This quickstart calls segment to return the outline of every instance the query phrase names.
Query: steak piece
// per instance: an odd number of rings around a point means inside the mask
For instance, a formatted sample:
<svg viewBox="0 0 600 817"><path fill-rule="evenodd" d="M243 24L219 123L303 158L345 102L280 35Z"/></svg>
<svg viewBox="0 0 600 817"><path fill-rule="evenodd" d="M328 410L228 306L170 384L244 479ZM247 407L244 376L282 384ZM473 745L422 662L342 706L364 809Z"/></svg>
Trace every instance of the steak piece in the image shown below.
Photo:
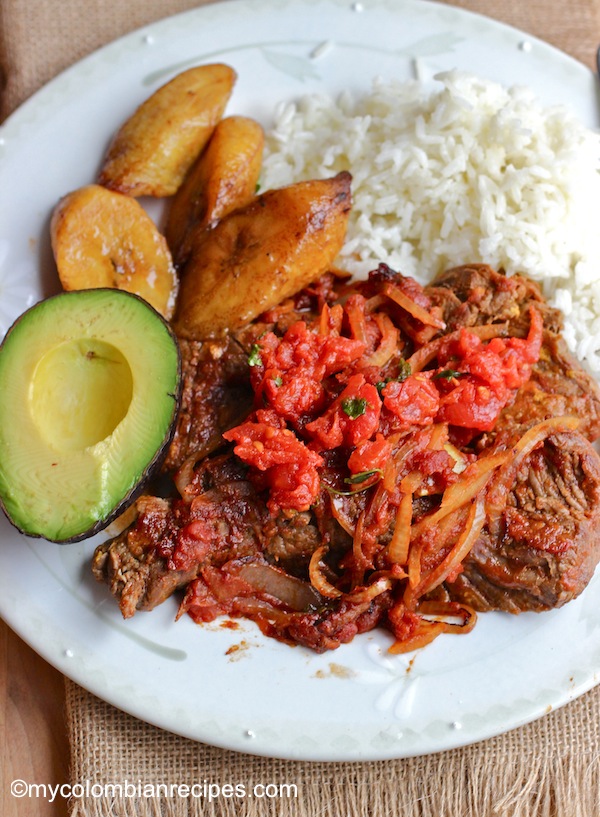
<svg viewBox="0 0 600 817"><path fill-rule="evenodd" d="M543 343L539 361L533 366L531 378L517 393L515 401L504 409L493 431L481 437L480 448L490 446L497 434L518 426L554 417L572 415L581 419L579 431L592 441L600 438L600 388L597 382L570 353L560 333L562 329L562 317L559 311L549 306L544 300L537 283L518 275L507 277L485 265L466 265L449 270L438 277L426 291L432 302L441 307L448 332L489 323L508 323L508 335L526 337L529 325L529 310L531 303L541 312L544 325Z"/></svg>
<svg viewBox="0 0 600 817"><path fill-rule="evenodd" d="M249 381L248 355L233 337L229 337L221 342L205 342L179 339L182 361L182 398L175 433L163 466L165 472L177 471L190 456L207 456L223 445L222 433L241 422L251 410L254 396Z"/></svg>
<svg viewBox="0 0 600 817"><path fill-rule="evenodd" d="M296 575L305 575L310 558L314 552L323 542L322 537L311 512L300 512L289 515L280 513L275 519L270 519L265 528L265 556L273 563L283 568L289 573Z"/></svg>
<svg viewBox="0 0 600 817"><path fill-rule="evenodd" d="M463 565L464 569L454 583L445 583L451 597L481 610L504 610L515 613L527 610L543 610L558 607L578 595L587 584L600 557L600 458L590 443L600 437L600 387L571 354L561 336L562 318L559 312L546 304L536 283L518 275L509 278L484 265L467 265L446 271L426 290L433 303L441 306L448 331L491 323L507 323L508 335L527 336L530 304L540 311L545 326L540 360L533 366L530 380L517 391L514 401L503 410L493 430L482 435L474 444L478 451L510 447L534 424L553 417L576 416L581 422L577 432L552 435L523 463L508 496L500 533L491 533L486 526Z"/></svg>
<svg viewBox="0 0 600 817"><path fill-rule="evenodd" d="M369 519L371 494L361 491L349 497L342 481L347 451L339 463L332 454L321 477L331 487L309 511L269 514L261 481L251 482L245 465L223 446L222 432L241 420L253 407L247 354L266 327L280 333L299 316L299 303L291 303L221 343L183 342L184 396L179 423L167 462L181 496L175 499L143 497L137 503L138 518L128 530L96 550L93 571L99 580L108 583L125 617L154 607L179 589L188 588L178 614L187 612L198 622L221 615L242 615L255 621L268 635L322 652L352 639L355 634L386 624L388 611L398 600L395 586L375 598L359 594L353 598L320 596L307 580L310 557L323 544L328 549L321 576L337 585L353 561L353 532L360 518ZM558 607L578 595L588 582L600 555L600 458L590 443L600 435L600 388L568 352L560 336L561 315L545 303L536 284L516 275L509 278L482 265L471 265L450 270L424 291L450 332L486 324L501 324L506 335L527 337L532 303L545 321L542 352L529 380L506 406L493 430L462 442L468 454L512 449L526 431L545 419L575 415L582 421L577 432L555 432L536 447L516 470L497 518L488 520L460 572L435 591L480 610L537 611ZM392 529L385 520L363 552L372 556L376 571L389 569L385 554ZM438 493L414 500L415 519L437 507ZM314 296L303 306L305 316L314 316ZM414 331L406 347L419 342Z"/></svg>
<svg viewBox="0 0 600 817"><path fill-rule="evenodd" d="M452 599L461 601L480 611L502 610L514 613L525 611L541 611L559 607L577 596L589 582L600 557L600 458L590 443L576 431L551 435L520 465L509 493L498 531L489 532L493 525L486 526L463 565L463 572L446 587Z"/></svg>
<svg viewBox="0 0 600 817"><path fill-rule="evenodd" d="M171 502L156 497L142 496L135 502L139 520L135 527L104 543L97 547L92 562L92 572L97 580L108 584L111 592L118 600L123 617L130 618L138 610L150 610L161 603L180 587L185 586L195 575L195 569L179 570L169 570L166 561L156 550L154 546L157 541L172 537Z"/></svg>
<svg viewBox="0 0 600 817"><path fill-rule="evenodd" d="M516 336L526 336L529 323L529 307L533 302L542 314L545 328L556 334L562 330L562 317L560 312L547 304L536 282L519 275L507 276L482 263L451 268L440 275L424 290L433 304L441 307L447 333L460 328L493 323L509 323L509 334Z"/></svg>
<svg viewBox="0 0 600 817"><path fill-rule="evenodd" d="M262 549L262 530L268 516L264 502L258 501L253 487L245 478L245 469L237 459L227 454L219 457L204 460L194 474L196 493L187 499L168 500L147 496L141 497L136 504L137 518L127 530L97 548L94 555L92 569L97 580L108 584L113 595L118 599L121 611L125 618L131 617L137 610L151 610L197 576L202 567L209 562L218 566L235 557L241 558L255 554Z"/></svg>

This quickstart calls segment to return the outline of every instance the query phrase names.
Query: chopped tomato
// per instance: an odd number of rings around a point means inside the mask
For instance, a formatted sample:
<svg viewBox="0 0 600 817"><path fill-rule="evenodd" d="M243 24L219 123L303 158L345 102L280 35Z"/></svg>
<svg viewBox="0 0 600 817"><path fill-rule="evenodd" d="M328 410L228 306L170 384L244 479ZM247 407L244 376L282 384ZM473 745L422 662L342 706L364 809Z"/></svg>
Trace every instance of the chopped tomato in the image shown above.
<svg viewBox="0 0 600 817"><path fill-rule="evenodd" d="M349 379L346 387L325 413L314 421L306 425L306 430L321 449L328 450L344 445L350 447L356 446L363 441L370 439L378 429L381 409L381 400L376 387L366 382L363 374L356 374Z"/></svg>
<svg viewBox="0 0 600 817"><path fill-rule="evenodd" d="M351 454L348 460L348 466L352 474L366 473L370 471L383 470L392 453L392 447L390 443L382 434L378 433L375 440L370 440L360 443Z"/></svg>
<svg viewBox="0 0 600 817"><path fill-rule="evenodd" d="M441 393L440 406L437 420L457 426L483 431L492 429L502 409L510 402L515 391L527 381L531 374L531 366L539 357L541 347L543 324L540 312L532 307L530 329L526 339L512 338L505 339L495 338L485 344L474 334L465 329L461 331L458 338L442 345L438 358L440 365L437 376Z"/></svg>
<svg viewBox="0 0 600 817"><path fill-rule="evenodd" d="M264 474L264 481L271 490L268 505L270 511L274 514L281 508L307 510L318 494L319 480L317 469L323 462L321 456L307 447L293 432L285 426L273 410L258 410L253 418L223 434L224 438L237 443L233 450L239 458Z"/></svg>
<svg viewBox="0 0 600 817"><path fill-rule="evenodd" d="M385 408L395 417L394 428L398 430L408 429L413 426L422 426L431 424L436 417L439 407L439 394L429 375L421 373L407 377L404 381L393 381L385 385L382 391Z"/></svg>
<svg viewBox="0 0 600 817"><path fill-rule="evenodd" d="M258 358L252 368L251 381L255 392L264 396L269 404L286 420L296 423L305 415L314 415L322 409L325 397L322 383L325 378L343 369L363 354L365 346L361 341L338 336L320 335L310 330L305 322L299 320L289 328L282 339L270 331L257 344Z"/></svg>
<svg viewBox="0 0 600 817"><path fill-rule="evenodd" d="M290 325L282 338L269 331L254 344L249 359L257 409L249 419L223 436L236 443L234 452L251 467L251 477L259 488L269 490L268 506L273 515L280 509L307 510L320 492L319 470L325 462L318 452L341 450L334 455L345 462L352 477L385 470L386 464L395 453L389 435L410 432L418 435L434 424L441 424L457 439L456 434L472 435L492 429L502 409L511 402L517 389L526 382L540 353L543 329L542 315L533 306L530 310L530 328L526 338L495 338L484 342L476 332L464 329L439 340L436 369L411 374L409 364L400 355L404 348L403 332L412 339L413 347L424 341L423 329L436 332L444 325L418 283L409 279L393 279L388 268L381 268L364 289L365 295L356 292L332 308L324 297L321 316L310 325L300 319ZM455 462L441 446L416 445L404 458L401 470L388 469L386 492L392 479L410 478L412 485L427 493L442 490L455 479Z"/></svg>

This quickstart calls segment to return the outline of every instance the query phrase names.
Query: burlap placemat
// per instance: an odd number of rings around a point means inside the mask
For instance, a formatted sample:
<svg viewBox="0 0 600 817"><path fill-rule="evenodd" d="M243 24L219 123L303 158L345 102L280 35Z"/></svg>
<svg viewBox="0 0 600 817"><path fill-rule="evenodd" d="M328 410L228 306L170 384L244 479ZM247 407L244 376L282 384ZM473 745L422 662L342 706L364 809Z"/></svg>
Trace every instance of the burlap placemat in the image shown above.
<svg viewBox="0 0 600 817"><path fill-rule="evenodd" d="M289 762L252 757L201 745L156 729L116 710L67 680L67 724L72 750L72 783L80 784L72 803L72 817L160 817L296 815L302 817L387 817L597 817L600 813L600 687L540 721L468 748L408 760L367 763L315 763ZM2 72L1 117L6 115L55 74L104 43L153 20L203 4L197 0L65 0L0 0L0 68ZM576 0L565 5L561 0L459 0L456 5L502 20L550 42L592 67L600 33L600 0ZM251 792L257 783L276 797L239 797L240 792ZM117 784L114 794L94 795L108 782ZM227 783L234 787L235 796L215 793Z"/></svg>

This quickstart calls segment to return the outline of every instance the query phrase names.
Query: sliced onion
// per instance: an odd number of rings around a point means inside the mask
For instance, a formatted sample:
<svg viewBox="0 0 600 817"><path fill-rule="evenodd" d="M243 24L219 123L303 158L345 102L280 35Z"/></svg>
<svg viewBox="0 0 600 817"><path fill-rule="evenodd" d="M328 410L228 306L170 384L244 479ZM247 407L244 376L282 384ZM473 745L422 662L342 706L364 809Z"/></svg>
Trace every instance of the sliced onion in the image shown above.
<svg viewBox="0 0 600 817"><path fill-rule="evenodd" d="M457 632L464 634L472 631L475 625L477 616L475 610L469 606L461 602L445 601L423 601L420 605L418 611L425 621L445 624L445 632Z"/></svg>
<svg viewBox="0 0 600 817"><path fill-rule="evenodd" d="M378 313L374 316L382 335L381 342L375 351L364 361L366 366L373 366L381 368L398 352L398 342L399 334L398 330L393 324L390 318L384 313Z"/></svg>
<svg viewBox="0 0 600 817"><path fill-rule="evenodd" d="M354 604L358 604L372 601L372 600L392 588L393 583L391 579L386 577L381 577L368 586L356 590L351 593L345 595L344 600Z"/></svg>
<svg viewBox="0 0 600 817"><path fill-rule="evenodd" d="M430 438L427 444L427 448L431 450L441 450L446 447L448 436L448 424L446 423L437 422L432 424L430 427L431 431L430 434Z"/></svg>
<svg viewBox="0 0 600 817"><path fill-rule="evenodd" d="M365 347L368 346L368 339L365 316L363 310L355 303L350 303L346 305L346 312L353 338L359 340L365 344Z"/></svg>
<svg viewBox="0 0 600 817"><path fill-rule="evenodd" d="M252 619L265 619L281 627L285 627L297 619L298 613L287 613L260 599L239 597L234 600L234 610L236 615L240 615Z"/></svg>
<svg viewBox="0 0 600 817"><path fill-rule="evenodd" d="M418 470L413 470L406 475L400 482L400 490L404 493L416 494L424 479L424 476L422 472Z"/></svg>
<svg viewBox="0 0 600 817"><path fill-rule="evenodd" d="M392 493L395 490L397 482L397 468L395 460L393 458L389 458L386 462L382 479L382 486L388 493Z"/></svg>
<svg viewBox="0 0 600 817"><path fill-rule="evenodd" d="M249 563L241 565L237 575L259 592L267 593L280 601L293 610L300 612L315 610L322 605L323 600L319 594L309 583L288 574L282 570L271 565L259 563Z"/></svg>
<svg viewBox="0 0 600 817"><path fill-rule="evenodd" d="M379 308L382 304L386 302L386 298L381 294L377 294L367 299L365 306L365 312L370 313Z"/></svg>
<svg viewBox="0 0 600 817"><path fill-rule="evenodd" d="M364 529L365 515L365 511L363 511L358 518L353 540L353 552L356 571L357 575L360 577L359 582L362 583L362 579L364 572L368 565L362 549L362 542Z"/></svg>
<svg viewBox="0 0 600 817"><path fill-rule="evenodd" d="M523 462L540 443L553 434L572 431L576 430L581 422L579 418L571 416L555 417L544 420L530 428L509 451L505 464L501 467L491 483L487 493L488 527L492 536L497 536L500 531L500 520L506 505L509 491L513 484L518 470Z"/></svg>
<svg viewBox="0 0 600 817"><path fill-rule="evenodd" d="M451 443L448 442L443 445L444 449L453 460L454 460L455 464L452 469L453 473L460 474L468 467L468 461L467 459L458 448Z"/></svg>
<svg viewBox="0 0 600 817"><path fill-rule="evenodd" d="M319 321L319 335L326 336L332 335L336 336L340 334L343 317L343 307L339 304L335 304L332 308L325 302Z"/></svg>
<svg viewBox="0 0 600 817"><path fill-rule="evenodd" d="M436 511L424 517L412 526L412 534L413 539L454 511L464 506L483 490L491 478L493 471L506 463L511 453L505 451L485 456L468 466L459 479L445 490L441 503Z"/></svg>
<svg viewBox="0 0 600 817"><path fill-rule="evenodd" d="M342 512L343 501L339 497L347 494L338 494L330 493L330 503L332 514L334 518L346 533L354 539L355 529L354 521L347 515Z"/></svg>
<svg viewBox="0 0 600 817"><path fill-rule="evenodd" d="M321 561L327 549L324 545L315 550L310 560L309 567L309 575L312 586L323 596L330 599L342 597L343 593L326 579L323 574Z"/></svg>
<svg viewBox="0 0 600 817"><path fill-rule="evenodd" d="M174 476L174 482L178 492L182 498L187 499L188 487L193 480L195 473L195 467L196 465L202 457L202 452L199 456L195 451L194 454L187 458L178 470Z"/></svg>
<svg viewBox="0 0 600 817"><path fill-rule="evenodd" d="M407 493L402 496L396 516L395 523L394 532L388 547L387 557L392 564L406 565L408 561L409 549L411 538L412 504L412 493Z"/></svg>
<svg viewBox="0 0 600 817"><path fill-rule="evenodd" d="M471 632L476 623L477 617L475 611L468 606L454 602L423 602L418 611L422 616L416 631L408 640L396 640L387 652L394 654L401 654L419 649L430 643L440 635L445 633L464 634Z"/></svg>
<svg viewBox="0 0 600 817"><path fill-rule="evenodd" d="M445 323L440 319L432 315L423 307L418 304L399 289L391 284L387 284L383 289L384 294L396 303L413 317L424 325L433 327L439 329L445 329Z"/></svg>
<svg viewBox="0 0 600 817"><path fill-rule="evenodd" d="M418 586L421 576L421 547L414 545L409 548L408 561L408 586L405 593L405 598L411 598L413 589Z"/></svg>
<svg viewBox="0 0 600 817"><path fill-rule="evenodd" d="M408 640L396 640L388 650L389 654L402 654L414 651L426 646L445 631L443 623L437 623L423 622L416 631Z"/></svg>
<svg viewBox="0 0 600 817"><path fill-rule="evenodd" d="M486 518L484 498L481 494L470 508L465 527L454 546L438 566L423 579L419 583L413 591L413 595L417 598L430 592L445 581L445 580L467 556L477 540L485 522Z"/></svg>

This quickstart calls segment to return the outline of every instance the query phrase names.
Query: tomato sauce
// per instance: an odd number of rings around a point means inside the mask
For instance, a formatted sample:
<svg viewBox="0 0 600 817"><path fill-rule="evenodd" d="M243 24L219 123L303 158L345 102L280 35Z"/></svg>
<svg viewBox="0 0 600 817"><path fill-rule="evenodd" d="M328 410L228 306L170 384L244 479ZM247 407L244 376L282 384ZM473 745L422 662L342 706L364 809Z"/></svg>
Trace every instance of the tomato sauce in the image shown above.
<svg viewBox="0 0 600 817"><path fill-rule="evenodd" d="M235 444L234 453L250 467L251 478L269 493L268 507L273 516L281 510L306 511L319 496L325 453L335 451L343 463L350 492L381 478L401 439L428 427L445 427L444 440L454 429L474 435L492 429L502 409L513 400L517 390L529 380L532 365L539 359L542 339L542 319L538 310L531 306L529 331L525 338L494 338L486 342L466 327L445 338L443 324L419 284L411 279L374 276L361 292L352 292L333 307L324 302L321 313L293 323L281 337L269 330L253 345L249 358L256 409L246 421L223 436ZM435 447L425 438L411 453L413 465L425 478L437 473L436 486L441 490L452 481L456 463L442 446ZM412 354L437 334L441 341L434 360L427 370L412 373L404 355L408 349Z"/></svg>

